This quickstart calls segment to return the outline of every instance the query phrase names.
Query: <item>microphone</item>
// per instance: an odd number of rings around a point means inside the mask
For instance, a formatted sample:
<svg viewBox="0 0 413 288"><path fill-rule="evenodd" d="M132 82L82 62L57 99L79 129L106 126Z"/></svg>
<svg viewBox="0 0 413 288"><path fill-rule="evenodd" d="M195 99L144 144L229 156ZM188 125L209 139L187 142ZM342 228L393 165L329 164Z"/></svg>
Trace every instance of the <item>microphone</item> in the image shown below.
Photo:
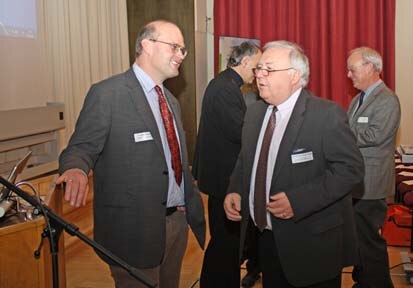
<svg viewBox="0 0 413 288"><path fill-rule="evenodd" d="M8 211L12 206L14 203L13 201L5 200L4 201L0 203L0 218L2 218Z"/></svg>

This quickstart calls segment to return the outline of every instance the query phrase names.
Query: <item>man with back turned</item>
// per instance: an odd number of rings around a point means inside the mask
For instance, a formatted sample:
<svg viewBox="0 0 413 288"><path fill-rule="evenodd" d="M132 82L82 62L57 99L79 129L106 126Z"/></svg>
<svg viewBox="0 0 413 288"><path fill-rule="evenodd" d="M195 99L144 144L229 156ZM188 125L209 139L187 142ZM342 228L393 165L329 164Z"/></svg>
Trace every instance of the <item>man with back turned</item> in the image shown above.
<svg viewBox="0 0 413 288"><path fill-rule="evenodd" d="M245 83L250 83L254 79L252 71L261 55L259 48L251 42L244 42L238 46L234 47L228 60L227 68L213 79L207 87L203 100L201 117L193 166L193 174L201 191L208 194L208 214L211 239L205 252L201 275L200 284L202 288L211 287L240 288L240 268L238 247L239 243L239 223L235 223L227 219L223 207L223 202L229 182L229 177L235 164L241 145L241 132L246 106L240 87Z"/></svg>

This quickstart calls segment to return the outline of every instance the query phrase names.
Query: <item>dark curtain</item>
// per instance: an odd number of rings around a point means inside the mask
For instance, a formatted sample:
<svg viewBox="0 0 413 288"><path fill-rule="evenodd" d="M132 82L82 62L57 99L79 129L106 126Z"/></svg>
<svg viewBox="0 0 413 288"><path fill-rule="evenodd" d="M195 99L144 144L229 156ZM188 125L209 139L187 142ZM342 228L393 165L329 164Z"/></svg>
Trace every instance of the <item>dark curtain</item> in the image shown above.
<svg viewBox="0 0 413 288"><path fill-rule="evenodd" d="M361 46L369 46L377 50L383 56L383 68L382 77L387 85L394 90L395 86L395 30L395 0L214 0L215 67L217 72L218 64L219 36L243 37L260 39L262 45L272 40L287 40L298 43L304 50L310 61L310 81L308 87L314 94L335 101L347 109L352 97L357 93L347 76L346 62L349 50Z"/></svg>

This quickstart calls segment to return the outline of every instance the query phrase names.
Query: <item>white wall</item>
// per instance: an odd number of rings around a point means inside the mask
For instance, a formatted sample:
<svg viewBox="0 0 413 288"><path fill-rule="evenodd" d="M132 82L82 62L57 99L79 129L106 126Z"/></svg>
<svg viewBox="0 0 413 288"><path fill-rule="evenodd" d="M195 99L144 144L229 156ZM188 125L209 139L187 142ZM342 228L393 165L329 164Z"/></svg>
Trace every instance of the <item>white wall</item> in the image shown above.
<svg viewBox="0 0 413 288"><path fill-rule="evenodd" d="M396 0L396 7L396 56L396 92L400 99L402 111L401 125L399 133L399 142L402 144L413 144L413 64L413 33L410 31L413 26L413 1L409 0Z"/></svg>
<svg viewBox="0 0 413 288"><path fill-rule="evenodd" d="M213 58L214 54L213 45L213 0L195 0L195 25L196 69L196 96L197 124L199 124L201 112L203 94L208 83L214 76Z"/></svg>

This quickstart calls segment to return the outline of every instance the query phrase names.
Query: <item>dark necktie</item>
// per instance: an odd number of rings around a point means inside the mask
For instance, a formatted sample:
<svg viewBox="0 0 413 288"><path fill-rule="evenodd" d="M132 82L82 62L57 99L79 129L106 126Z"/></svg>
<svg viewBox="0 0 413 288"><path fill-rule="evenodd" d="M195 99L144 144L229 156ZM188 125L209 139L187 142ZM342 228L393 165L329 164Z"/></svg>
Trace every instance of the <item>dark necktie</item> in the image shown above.
<svg viewBox="0 0 413 288"><path fill-rule="evenodd" d="M365 93L363 90L360 94L359 99L359 104L356 111L360 108L363 103L365 95Z"/></svg>
<svg viewBox="0 0 413 288"><path fill-rule="evenodd" d="M173 167L176 182L180 187L182 178L182 167L181 163L180 150L177 137L174 126L173 117L171 112L169 109L164 96L160 87L156 85L155 89L158 95L158 98L161 115L165 129L167 138L168 145L171 153L172 169Z"/></svg>
<svg viewBox="0 0 413 288"><path fill-rule="evenodd" d="M259 157L257 167L255 178L254 201L254 218L258 229L262 232L267 225L266 210L266 190L267 168L269 150L274 130L276 123L276 116L277 108L278 107L274 106L269 119L265 132L262 143Z"/></svg>

